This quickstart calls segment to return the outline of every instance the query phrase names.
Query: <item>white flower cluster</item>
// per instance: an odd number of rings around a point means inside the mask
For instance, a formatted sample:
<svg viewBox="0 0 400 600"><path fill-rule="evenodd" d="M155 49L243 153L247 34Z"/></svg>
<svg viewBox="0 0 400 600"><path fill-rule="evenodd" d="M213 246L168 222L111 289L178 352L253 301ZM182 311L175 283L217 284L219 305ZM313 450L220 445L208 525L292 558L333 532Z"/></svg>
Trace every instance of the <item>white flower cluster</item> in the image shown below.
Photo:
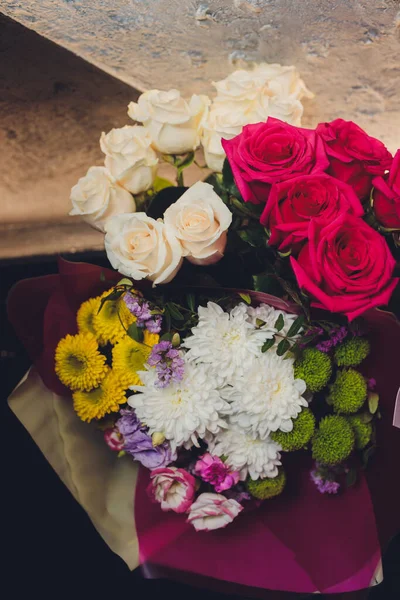
<svg viewBox="0 0 400 600"><path fill-rule="evenodd" d="M206 441L212 454L226 457L226 463L235 471L239 471L241 480L245 480L248 474L252 479L275 477L278 473L281 447L271 439L270 433L279 430L287 432L293 428L293 421L308 403L303 396L306 389L304 381L294 378L293 359L276 355L276 345L263 353L262 348L264 341L279 333L275 325L279 316L283 314L284 326L279 332L287 331L295 317L266 305L253 309L242 303L226 313L219 305L209 301L206 307L198 308L199 320L198 325L192 329L192 334L184 340L181 349L185 364L183 379L163 388L157 387L155 370L149 367L147 371L139 373L143 385L132 388L138 393L130 397L128 402L134 408L139 419L147 425L151 434L161 432L170 443L173 449L182 446L189 448L202 440ZM254 322L254 311L270 318L261 327Z"/></svg>
<svg viewBox="0 0 400 600"><path fill-rule="evenodd" d="M301 98L311 96L294 67L263 63L248 71L240 70L234 72L225 79L214 84L218 93L213 101L203 95L194 95L188 100L183 98L178 90L161 91L154 89L143 93L137 101L129 103L128 114L136 124L113 129L107 133L102 133L100 141L101 150L105 155L104 167L91 167L71 190L72 215L79 215L91 225L102 231L110 217L126 213L133 213L137 209L134 197L153 187L161 154L179 155L195 151L202 143L208 167L215 171L221 171L225 156L221 143L221 138L230 139L240 133L244 125L264 121L269 115L299 126L303 109ZM191 229L187 228L184 234L191 243ZM218 248L219 253L223 244L223 239ZM214 263L219 254L214 254Z"/></svg>
<svg viewBox="0 0 400 600"><path fill-rule="evenodd" d="M303 112L303 106L301 102L303 97L310 98L314 96L306 87L294 66L261 63L252 70L240 70L236 71L223 80L213 84L218 92L211 105L203 124L202 144L204 149L207 165L214 171L221 172L225 157L225 153L221 144L221 139L231 139L240 133L245 125L266 121L269 116L274 117L293 125L300 126Z"/></svg>

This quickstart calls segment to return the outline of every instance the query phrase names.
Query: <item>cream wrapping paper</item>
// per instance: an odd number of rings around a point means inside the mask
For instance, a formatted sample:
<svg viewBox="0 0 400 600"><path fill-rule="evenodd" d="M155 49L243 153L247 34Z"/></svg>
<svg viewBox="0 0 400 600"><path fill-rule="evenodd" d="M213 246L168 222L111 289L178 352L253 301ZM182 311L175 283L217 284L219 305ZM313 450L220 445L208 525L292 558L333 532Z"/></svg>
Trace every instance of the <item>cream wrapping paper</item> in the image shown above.
<svg viewBox="0 0 400 600"><path fill-rule="evenodd" d="M77 501L84 509L98 532L111 549L123 559L132 571L139 565L139 552L134 517L134 495L138 470L137 464L127 459L118 459L115 453L111 452L104 442L102 432L78 419L73 409L71 399L58 396L49 390L44 384L34 368L31 368L9 398L9 405L11 409L27 430L49 463Z"/></svg>
<svg viewBox="0 0 400 600"><path fill-rule="evenodd" d="M33 366L9 398L9 405L11 409L27 430L45 457L79 504L84 508L97 531L112 550L122 558L132 571L139 565L139 550L134 517L134 500L138 469L137 464L127 458L118 459L115 453L111 452L105 443L101 431L79 420L74 412L70 398L60 397L49 390L43 383ZM370 584L374 586L383 580L382 564L380 560Z"/></svg>

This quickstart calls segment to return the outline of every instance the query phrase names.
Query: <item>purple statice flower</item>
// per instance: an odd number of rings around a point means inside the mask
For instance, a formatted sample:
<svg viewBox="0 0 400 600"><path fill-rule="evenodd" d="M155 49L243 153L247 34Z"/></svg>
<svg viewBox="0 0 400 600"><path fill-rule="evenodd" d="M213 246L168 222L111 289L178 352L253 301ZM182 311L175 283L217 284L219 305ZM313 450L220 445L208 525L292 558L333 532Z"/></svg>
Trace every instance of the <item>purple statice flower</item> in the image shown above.
<svg viewBox="0 0 400 600"><path fill-rule="evenodd" d="M125 409L121 409L120 413L121 417L116 423L116 427L123 438L123 450L131 455L133 459L139 462L145 467L151 470L157 468L167 466L177 458L176 453L172 452L171 448L168 442L164 442L157 446L153 446L152 437L147 433L147 429L141 424L133 410Z"/></svg>
<svg viewBox="0 0 400 600"><path fill-rule="evenodd" d="M162 324L162 319L161 315L156 315L155 317L146 321L145 324L146 329L151 333L156 334L160 333Z"/></svg>
<svg viewBox="0 0 400 600"><path fill-rule="evenodd" d="M130 312L137 318L136 322L139 327L143 327L148 320L152 317L150 308L149 303L138 296L136 296L129 292L126 292L123 297L125 303Z"/></svg>
<svg viewBox="0 0 400 600"><path fill-rule="evenodd" d="M319 492L323 494L327 493L330 494L336 494L340 488L340 484L333 480L323 478L317 468L317 469L311 471L310 474L311 479L315 484Z"/></svg>
<svg viewBox="0 0 400 600"><path fill-rule="evenodd" d="M173 347L171 342L164 340L153 346L150 356L148 360L148 364L156 368L158 380L156 383L157 387L164 388L171 382L177 382L183 380L184 370L184 361L178 350Z"/></svg>
<svg viewBox="0 0 400 600"><path fill-rule="evenodd" d="M367 379L367 384L368 390L373 391L376 387L376 380L374 378L371 378Z"/></svg>
<svg viewBox="0 0 400 600"><path fill-rule="evenodd" d="M332 339L331 339L320 342L316 346L317 350L321 351L322 352L327 353L331 350L334 345Z"/></svg>
<svg viewBox="0 0 400 600"><path fill-rule="evenodd" d="M327 353L334 347L343 341L347 335L348 331L347 331L346 327L342 326L341 327L333 329L330 334L330 339L320 342L315 347L322 352Z"/></svg>

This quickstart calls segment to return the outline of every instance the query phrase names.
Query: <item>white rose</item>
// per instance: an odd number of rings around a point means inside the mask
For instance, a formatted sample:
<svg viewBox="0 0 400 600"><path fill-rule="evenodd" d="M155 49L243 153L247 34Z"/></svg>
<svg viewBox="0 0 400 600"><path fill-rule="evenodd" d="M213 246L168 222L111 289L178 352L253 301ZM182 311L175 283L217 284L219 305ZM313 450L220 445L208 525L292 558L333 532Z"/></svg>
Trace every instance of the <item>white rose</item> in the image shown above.
<svg viewBox="0 0 400 600"><path fill-rule="evenodd" d="M227 239L227 232L232 220L232 214L210 184L202 182L196 182L173 204L167 209L164 215L164 222L171 230L176 238L182 243L183 255L187 257L189 261L195 264L213 264L222 258Z"/></svg>
<svg viewBox="0 0 400 600"><path fill-rule="evenodd" d="M203 145L205 159L208 167L214 171L221 173L225 157L225 153L221 143L221 139L231 139L241 133L243 126L247 124L251 118L240 108L231 105L227 111L227 105L221 104L214 104L211 108L203 124L202 147Z"/></svg>
<svg viewBox="0 0 400 600"><path fill-rule="evenodd" d="M139 280L146 278L154 282L154 285L161 283L166 283L173 279L182 264L182 247L171 231L163 222L155 220L142 213L116 215L107 221L106 227L105 246L107 255L112 267L124 275Z"/></svg>
<svg viewBox="0 0 400 600"><path fill-rule="evenodd" d="M133 194L138 194L150 188L154 181L156 174L156 166L158 162L157 156L151 146L151 139L146 129L140 126L125 126L118 129L112 129L107 135L103 132L101 136L100 143L101 149L106 156L105 161L105 165L117 181L125 188Z"/></svg>
<svg viewBox="0 0 400 600"><path fill-rule="evenodd" d="M136 209L135 201L131 194L119 185L105 167L90 167L86 175L79 179L78 183L72 188L70 197L73 207L69 214L72 215L79 215L92 226L104 232L105 222L112 216L123 213L133 213Z"/></svg>
<svg viewBox="0 0 400 600"><path fill-rule="evenodd" d="M265 121L270 115L294 125L300 125L303 108L300 98L313 96L308 90L294 67L263 63L250 70L239 70L232 73L225 79L213 84L217 90L217 96L204 120L202 142L207 164L213 171L221 171L225 157L225 153L221 144L221 139L230 139L241 133L242 129L245 125Z"/></svg>
<svg viewBox="0 0 400 600"><path fill-rule="evenodd" d="M173 89L168 91L151 90L144 93L140 96L137 103L131 102L128 108L128 115L134 120L142 123L150 135L154 148L162 153L171 154L182 154L196 149L200 145L201 123L210 101L207 96L193 95L188 102L181 97L178 90Z"/></svg>

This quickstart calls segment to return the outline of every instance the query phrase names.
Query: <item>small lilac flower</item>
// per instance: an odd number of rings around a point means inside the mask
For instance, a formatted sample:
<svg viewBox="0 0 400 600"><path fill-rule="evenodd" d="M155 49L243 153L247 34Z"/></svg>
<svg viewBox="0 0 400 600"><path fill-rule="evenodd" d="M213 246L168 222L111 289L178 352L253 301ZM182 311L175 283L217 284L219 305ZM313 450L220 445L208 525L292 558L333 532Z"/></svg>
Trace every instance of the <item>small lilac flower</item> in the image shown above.
<svg viewBox="0 0 400 600"><path fill-rule="evenodd" d="M168 442L164 442L158 446L154 446L151 436L147 432L146 428L141 424L133 410L121 409L120 413L121 417L116 423L116 428L123 437L123 450L131 455L133 459L140 462L145 467L152 470L153 469L167 466L177 458L176 453L172 452L171 448Z"/></svg>
<svg viewBox="0 0 400 600"><path fill-rule="evenodd" d="M148 360L148 364L156 368L158 380L156 384L158 387L165 388L171 381L176 382L183 380L184 370L184 361L181 356L179 351L173 347L171 342L164 340L153 346L150 356Z"/></svg>
<svg viewBox="0 0 400 600"><path fill-rule="evenodd" d="M162 319L161 315L156 315L155 317L146 321L145 324L146 329L151 333L155 334L160 333L162 324Z"/></svg>
<svg viewBox="0 0 400 600"><path fill-rule="evenodd" d="M318 350L322 352L327 353L332 349L333 345L334 345L332 340L330 339L325 341L324 341L317 344L316 347Z"/></svg>
<svg viewBox="0 0 400 600"><path fill-rule="evenodd" d="M340 488L340 484L335 481L323 478L317 469L310 472L311 479L315 484L319 492L323 494L327 493L330 494L336 494Z"/></svg>
<svg viewBox="0 0 400 600"><path fill-rule="evenodd" d="M147 301L141 299L140 297L136 296L129 292L126 292L123 298L126 305L129 310L137 319L136 323L139 327L143 327L148 320L151 319L151 312L149 304Z"/></svg>
<svg viewBox="0 0 400 600"><path fill-rule="evenodd" d="M367 384L368 390L373 391L376 387L376 380L374 378L371 378L367 379Z"/></svg>

